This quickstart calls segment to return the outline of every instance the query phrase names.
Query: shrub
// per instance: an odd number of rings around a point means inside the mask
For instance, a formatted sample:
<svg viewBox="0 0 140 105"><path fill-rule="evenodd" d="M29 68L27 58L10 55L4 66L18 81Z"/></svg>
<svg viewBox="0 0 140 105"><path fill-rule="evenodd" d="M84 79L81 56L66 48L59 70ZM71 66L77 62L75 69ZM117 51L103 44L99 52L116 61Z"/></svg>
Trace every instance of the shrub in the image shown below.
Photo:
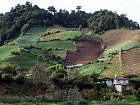
<svg viewBox="0 0 140 105"><path fill-rule="evenodd" d="M52 84L50 76L50 75L49 71L48 73L44 64L35 64L37 65L33 66L32 70L31 68L32 74L32 79L38 83L44 83L48 85Z"/></svg>
<svg viewBox="0 0 140 105"><path fill-rule="evenodd" d="M137 98L136 96L132 95L127 95L126 98L127 101L130 102L136 102Z"/></svg>
<svg viewBox="0 0 140 105"><path fill-rule="evenodd" d="M6 62L7 63L4 63L0 64L0 69L1 73L8 73L15 74L15 72L14 68L11 64Z"/></svg>
<svg viewBox="0 0 140 105"><path fill-rule="evenodd" d="M15 51L12 51L11 54L14 55L19 55L19 52Z"/></svg>
<svg viewBox="0 0 140 105"><path fill-rule="evenodd" d="M137 100L140 101L140 89L138 89L136 93Z"/></svg>
<svg viewBox="0 0 140 105"><path fill-rule="evenodd" d="M59 30L54 33L60 33L60 30Z"/></svg>

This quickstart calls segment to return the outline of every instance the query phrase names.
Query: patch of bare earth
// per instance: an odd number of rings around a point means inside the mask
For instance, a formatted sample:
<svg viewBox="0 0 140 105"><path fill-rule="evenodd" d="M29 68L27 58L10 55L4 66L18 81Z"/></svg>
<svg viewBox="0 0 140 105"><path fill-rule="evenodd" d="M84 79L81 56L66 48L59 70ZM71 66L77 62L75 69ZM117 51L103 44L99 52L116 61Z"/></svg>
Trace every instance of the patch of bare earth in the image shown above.
<svg viewBox="0 0 140 105"><path fill-rule="evenodd" d="M95 42L96 41L92 41L84 40L86 41L77 42L76 47L77 47L77 51L75 52L69 52L68 50L67 54L66 59L64 63L65 67L66 66L81 64L85 64L92 61L96 60L100 55L102 53L102 49L99 43Z"/></svg>
<svg viewBox="0 0 140 105"><path fill-rule="evenodd" d="M122 66L123 71L125 75L129 75L133 74L139 76L140 76L140 48L133 48L135 49L131 49L127 51L123 51L121 54Z"/></svg>

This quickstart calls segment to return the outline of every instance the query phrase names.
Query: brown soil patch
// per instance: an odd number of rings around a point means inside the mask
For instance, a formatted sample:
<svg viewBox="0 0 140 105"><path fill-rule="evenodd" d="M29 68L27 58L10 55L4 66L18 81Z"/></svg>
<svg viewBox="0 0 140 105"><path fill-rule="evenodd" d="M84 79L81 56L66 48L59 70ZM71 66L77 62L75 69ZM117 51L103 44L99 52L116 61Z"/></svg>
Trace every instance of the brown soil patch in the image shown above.
<svg viewBox="0 0 140 105"><path fill-rule="evenodd" d="M112 47L123 43L129 41L136 41L140 42L140 30L131 30L119 29L115 29L117 30L112 30L107 32L104 34L98 37L102 39L105 44L107 48L111 48Z"/></svg>
<svg viewBox="0 0 140 105"><path fill-rule="evenodd" d="M86 41L77 42L76 47L77 45L77 51L75 52L67 52L66 61L65 59L64 65L67 66L79 64L85 64L92 61L96 60L100 55L102 53L102 49L100 44L95 41L84 40Z"/></svg>
<svg viewBox="0 0 140 105"><path fill-rule="evenodd" d="M130 75L134 74L135 75L140 76L140 48L133 48L135 49L131 49L127 51L123 51L121 55L122 64L122 68L125 75Z"/></svg>

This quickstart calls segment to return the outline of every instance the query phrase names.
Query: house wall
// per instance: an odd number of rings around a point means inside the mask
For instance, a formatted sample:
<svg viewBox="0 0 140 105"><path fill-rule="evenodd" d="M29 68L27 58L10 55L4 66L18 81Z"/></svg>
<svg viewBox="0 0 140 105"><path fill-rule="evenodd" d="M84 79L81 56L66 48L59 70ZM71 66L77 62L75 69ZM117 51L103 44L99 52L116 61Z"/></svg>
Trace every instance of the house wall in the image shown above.
<svg viewBox="0 0 140 105"><path fill-rule="evenodd" d="M115 79L114 80L114 84L128 84L130 82L128 80L124 80L118 79L119 80Z"/></svg>
<svg viewBox="0 0 140 105"><path fill-rule="evenodd" d="M122 92L122 85L115 85L115 87L117 91L118 92Z"/></svg>
<svg viewBox="0 0 140 105"><path fill-rule="evenodd" d="M107 80L106 82L107 86L113 86L113 84L112 80Z"/></svg>

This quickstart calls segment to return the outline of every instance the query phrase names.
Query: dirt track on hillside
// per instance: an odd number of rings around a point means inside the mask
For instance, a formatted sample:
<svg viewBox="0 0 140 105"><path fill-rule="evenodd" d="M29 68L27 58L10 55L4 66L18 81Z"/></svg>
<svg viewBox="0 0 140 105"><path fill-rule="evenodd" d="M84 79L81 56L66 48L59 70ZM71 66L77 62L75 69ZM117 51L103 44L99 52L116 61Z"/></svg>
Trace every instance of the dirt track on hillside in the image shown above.
<svg viewBox="0 0 140 105"><path fill-rule="evenodd" d="M67 54L66 59L64 63L65 66L67 66L79 64L85 64L92 61L96 60L100 55L102 53L102 49L99 43L98 43L94 41L80 41L82 42L77 42L76 47L77 47L77 51L75 52L69 52L68 50Z"/></svg>

